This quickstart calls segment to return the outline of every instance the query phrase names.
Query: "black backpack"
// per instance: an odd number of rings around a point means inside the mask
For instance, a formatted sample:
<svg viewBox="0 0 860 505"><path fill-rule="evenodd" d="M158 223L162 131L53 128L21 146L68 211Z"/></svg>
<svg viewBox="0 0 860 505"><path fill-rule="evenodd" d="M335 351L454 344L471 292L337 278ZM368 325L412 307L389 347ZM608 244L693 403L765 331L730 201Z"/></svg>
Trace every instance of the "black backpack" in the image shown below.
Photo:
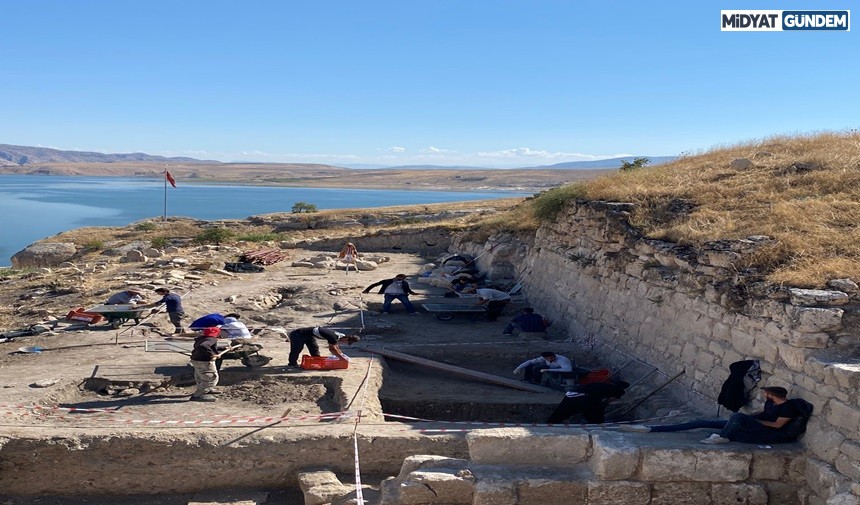
<svg viewBox="0 0 860 505"><path fill-rule="evenodd" d="M784 434L795 438L799 437L805 433L807 423L814 410L814 406L805 400L798 398L786 400L793 403L797 408L800 414L792 419L782 427L780 431Z"/></svg>

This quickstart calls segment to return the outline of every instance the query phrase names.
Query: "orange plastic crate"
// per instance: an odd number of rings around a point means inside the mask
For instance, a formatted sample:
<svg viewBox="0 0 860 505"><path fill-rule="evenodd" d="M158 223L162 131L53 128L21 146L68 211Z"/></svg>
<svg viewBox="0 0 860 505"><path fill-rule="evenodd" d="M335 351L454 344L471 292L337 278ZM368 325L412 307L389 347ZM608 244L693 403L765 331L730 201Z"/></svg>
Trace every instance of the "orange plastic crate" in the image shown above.
<svg viewBox="0 0 860 505"><path fill-rule="evenodd" d="M349 361L338 359L329 359L326 357L316 357L308 355L303 355L302 357L301 368L307 370L325 370L348 369Z"/></svg>
<svg viewBox="0 0 860 505"><path fill-rule="evenodd" d="M579 383L581 385L595 383L608 382L611 372L607 369L598 369L590 372L580 378Z"/></svg>
<svg viewBox="0 0 860 505"><path fill-rule="evenodd" d="M79 308L71 311L66 315L66 319L68 320L85 322L89 324L95 324L100 322L104 319L103 315L85 312L83 307Z"/></svg>

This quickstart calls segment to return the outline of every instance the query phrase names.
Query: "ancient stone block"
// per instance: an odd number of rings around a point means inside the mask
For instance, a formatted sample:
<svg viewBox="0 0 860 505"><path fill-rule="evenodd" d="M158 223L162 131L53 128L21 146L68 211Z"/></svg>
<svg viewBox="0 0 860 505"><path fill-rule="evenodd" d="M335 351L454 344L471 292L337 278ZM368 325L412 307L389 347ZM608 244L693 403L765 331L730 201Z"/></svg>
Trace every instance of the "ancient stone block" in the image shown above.
<svg viewBox="0 0 860 505"><path fill-rule="evenodd" d="M749 333L733 328L731 332L731 341L735 349L740 353L744 355L750 356L754 355L754 350L755 338Z"/></svg>
<svg viewBox="0 0 860 505"><path fill-rule="evenodd" d="M789 457L782 454L777 454L757 451L752 454L751 478L758 480L781 480L786 476L788 469Z"/></svg>
<svg viewBox="0 0 860 505"><path fill-rule="evenodd" d="M856 390L860 389L860 364L838 363L828 367L833 375L834 379L840 387L852 390Z"/></svg>
<svg viewBox="0 0 860 505"><path fill-rule="evenodd" d="M786 308L786 312L789 319L791 328L795 329L802 332L812 333L839 330L842 326L842 318L844 313L843 309L832 307L825 308L803 307L790 306Z"/></svg>
<svg viewBox="0 0 860 505"><path fill-rule="evenodd" d="M629 478L636 472L639 462L639 448L630 442L628 438L619 433L601 432L593 437L594 450L589 462L589 467L596 476L603 480L621 480Z"/></svg>
<svg viewBox="0 0 860 505"><path fill-rule="evenodd" d="M860 292L860 286L850 278L844 278L842 279L834 279L827 282L827 286L832 289L850 294Z"/></svg>
<svg viewBox="0 0 860 505"><path fill-rule="evenodd" d="M304 496L304 505L323 505L328 504L340 498L343 498L355 493L355 489L354 485L339 484L327 484L314 486L303 492Z"/></svg>
<svg viewBox="0 0 860 505"><path fill-rule="evenodd" d="M837 470L844 475L857 482L860 482L860 460L855 459L848 455L844 454L840 454L836 458L834 463Z"/></svg>
<svg viewBox="0 0 860 505"><path fill-rule="evenodd" d="M815 333L805 333L797 330L788 331L788 343L792 346L802 348L812 348L817 349L827 347L830 336L826 333L821 332Z"/></svg>
<svg viewBox="0 0 860 505"><path fill-rule="evenodd" d="M566 505L587 503L588 485L585 480L568 479L560 475L554 478L527 478L518 485L518 505Z"/></svg>
<svg viewBox="0 0 860 505"><path fill-rule="evenodd" d="M651 499L651 505L712 505L709 490L709 484L705 483L679 482L658 482L653 484Z"/></svg>
<svg viewBox="0 0 860 505"><path fill-rule="evenodd" d="M860 430L860 409L845 404L836 400L831 400L828 404L828 411L826 419L830 423L845 430L850 434L853 434Z"/></svg>
<svg viewBox="0 0 860 505"><path fill-rule="evenodd" d="M742 481L749 477L751 457L750 452L736 452L724 450L695 449L643 450L640 476L641 480L652 481L684 481L707 482L731 482Z"/></svg>
<svg viewBox="0 0 860 505"><path fill-rule="evenodd" d="M557 431L541 431L523 428L501 428L470 432L466 437L472 461L484 464L510 464L567 467L577 462L585 460L591 445L590 435L584 430L568 429L561 433ZM529 447L527 451L514 449L518 447Z"/></svg>
<svg viewBox="0 0 860 505"><path fill-rule="evenodd" d="M72 243L61 243L55 242L51 243L39 242L30 245L15 254L11 257L12 266L16 268L28 268L51 267L57 266L70 260L76 254L76 246Z"/></svg>
<svg viewBox="0 0 860 505"><path fill-rule="evenodd" d="M850 297L845 293L840 291L824 290L818 290L794 288L790 288L789 291L791 304L797 306L806 306L825 305L829 306L842 305L848 303Z"/></svg>
<svg viewBox="0 0 860 505"><path fill-rule="evenodd" d="M412 472L400 486L400 503L407 505L414 505L430 503L442 503L452 505L472 505L474 477L458 475L455 470L447 470L439 469L435 471L420 471Z"/></svg>
<svg viewBox="0 0 860 505"><path fill-rule="evenodd" d="M842 493L832 497L826 501L826 505L860 505L860 496L850 493Z"/></svg>
<svg viewBox="0 0 860 505"><path fill-rule="evenodd" d="M802 505L799 493L800 488L797 484L772 481L764 484L768 497L768 505Z"/></svg>
<svg viewBox="0 0 860 505"><path fill-rule="evenodd" d="M608 482L592 481L588 483L588 505L616 505L620 504L629 505L648 505L650 501L650 484L642 482L622 481Z"/></svg>
<svg viewBox="0 0 860 505"><path fill-rule="evenodd" d="M839 453L840 447L846 438L836 430L833 429L820 418L813 415L807 426L807 431L803 439L806 446L818 457L827 461L833 461Z"/></svg>
<svg viewBox="0 0 860 505"><path fill-rule="evenodd" d="M711 497L713 505L767 505L768 497L764 487L760 485L742 484L713 484L711 490Z"/></svg>
<svg viewBox="0 0 860 505"><path fill-rule="evenodd" d="M806 461L805 473L806 481L812 491L821 498L826 499L841 493L848 491L850 482L846 477L842 475L831 466L826 463L811 458Z"/></svg>
<svg viewBox="0 0 860 505"><path fill-rule="evenodd" d="M809 352L805 349L782 343L777 343L778 355L788 368L793 371L799 372L803 371L805 362Z"/></svg>
<svg viewBox="0 0 860 505"><path fill-rule="evenodd" d="M467 460L434 455L413 455L405 458L397 478L402 480L407 478L409 474L415 471L436 468L443 468L459 470L467 467L469 461Z"/></svg>
<svg viewBox="0 0 860 505"><path fill-rule="evenodd" d="M508 477L496 476L483 476L475 483L473 498L473 505L517 505L517 486L515 481Z"/></svg>

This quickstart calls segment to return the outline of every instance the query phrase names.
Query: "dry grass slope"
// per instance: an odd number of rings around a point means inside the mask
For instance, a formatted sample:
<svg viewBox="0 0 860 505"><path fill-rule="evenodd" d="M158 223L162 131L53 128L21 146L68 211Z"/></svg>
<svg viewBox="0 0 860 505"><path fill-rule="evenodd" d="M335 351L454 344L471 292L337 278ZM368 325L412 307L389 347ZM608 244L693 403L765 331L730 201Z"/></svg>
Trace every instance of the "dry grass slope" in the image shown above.
<svg viewBox="0 0 860 505"><path fill-rule="evenodd" d="M700 244L717 239L736 239L754 235L768 235L776 242L753 258L753 266L764 269L770 281L796 286L821 287L828 279L848 277L860 280L860 135L853 133L824 133L811 135L773 137L760 141L716 148L663 166L616 174L582 183L587 199L632 202L639 204L632 222L651 237L690 244ZM745 157L754 163L750 168L732 168L731 161Z"/></svg>

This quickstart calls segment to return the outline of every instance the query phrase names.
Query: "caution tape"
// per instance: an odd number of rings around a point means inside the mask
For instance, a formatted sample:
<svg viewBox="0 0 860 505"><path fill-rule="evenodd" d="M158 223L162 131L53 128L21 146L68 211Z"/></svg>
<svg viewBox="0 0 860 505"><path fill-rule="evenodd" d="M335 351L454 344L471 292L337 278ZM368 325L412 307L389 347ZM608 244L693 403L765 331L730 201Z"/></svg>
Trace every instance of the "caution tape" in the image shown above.
<svg viewBox="0 0 860 505"><path fill-rule="evenodd" d="M400 419L412 421L433 423L463 425L502 427L550 427L557 428L564 427L585 428L610 427L628 424L636 424L674 418L679 415L680 411L672 411L668 415L643 419L639 419L630 421L620 421L597 424L579 423L580 424L570 423L549 424L547 423L516 423L494 422L458 421L444 421L383 413L383 417Z"/></svg>

